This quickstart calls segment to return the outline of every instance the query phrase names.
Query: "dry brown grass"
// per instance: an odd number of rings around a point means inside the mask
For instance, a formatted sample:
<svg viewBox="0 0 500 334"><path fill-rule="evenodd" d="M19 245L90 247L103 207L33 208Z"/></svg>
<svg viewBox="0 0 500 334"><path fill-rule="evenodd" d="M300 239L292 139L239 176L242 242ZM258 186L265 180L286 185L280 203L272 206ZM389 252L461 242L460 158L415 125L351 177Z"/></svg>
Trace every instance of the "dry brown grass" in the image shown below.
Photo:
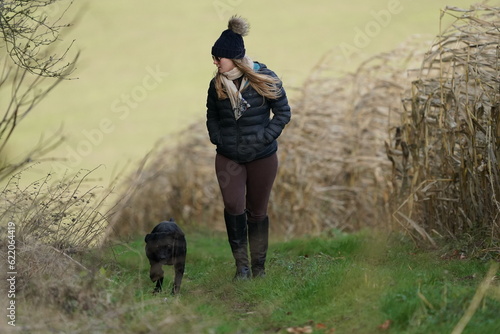
<svg viewBox="0 0 500 334"><path fill-rule="evenodd" d="M402 181L395 186L400 196L405 199L393 217L414 234L432 242L432 235L444 234L448 237L462 237L468 235L477 240L488 239L498 239L500 230L499 221L500 206L499 201L500 189L499 168L500 148L499 71L500 9L478 4L470 12L448 7L442 15L455 17L454 24L442 32L423 60L419 79L413 82L411 95L405 99L405 107L398 142L394 145L403 152L403 157L395 164Z"/></svg>

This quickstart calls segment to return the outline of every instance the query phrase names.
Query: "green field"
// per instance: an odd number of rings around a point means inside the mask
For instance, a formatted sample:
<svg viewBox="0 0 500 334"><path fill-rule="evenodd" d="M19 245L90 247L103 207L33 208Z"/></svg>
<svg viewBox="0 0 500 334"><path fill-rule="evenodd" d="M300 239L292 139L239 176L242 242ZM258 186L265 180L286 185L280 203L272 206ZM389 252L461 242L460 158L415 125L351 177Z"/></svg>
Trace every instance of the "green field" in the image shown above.
<svg viewBox="0 0 500 334"><path fill-rule="evenodd" d="M360 62L374 54L390 50L414 34L425 34L430 40L439 33L440 11L446 5L467 8L474 2L461 0L449 1L424 0L420 1L400 0L355 1L351 2L325 0L277 2L264 1L222 0L202 2L154 1L143 5L133 1L97 1L77 0L66 17L69 22L75 17L75 26L62 37L61 48L75 40L72 52L82 51L74 75L77 79L63 82L31 115L21 122L10 143L8 159L15 159L37 143L41 136L49 136L62 126L66 141L50 156L65 159L65 162L49 162L34 166L24 178L43 177L49 170L74 172L81 168L90 169L103 165L94 175L106 183L124 168L128 172L157 142L161 145L175 143L175 135L194 122L204 122L206 90L214 69L210 55L211 46L226 26L228 18L235 13L246 17L251 25L250 34L245 38L247 53L254 59L265 63L282 77L291 99L299 97L299 89L313 68L322 57L326 57L338 75L354 70Z"/></svg>

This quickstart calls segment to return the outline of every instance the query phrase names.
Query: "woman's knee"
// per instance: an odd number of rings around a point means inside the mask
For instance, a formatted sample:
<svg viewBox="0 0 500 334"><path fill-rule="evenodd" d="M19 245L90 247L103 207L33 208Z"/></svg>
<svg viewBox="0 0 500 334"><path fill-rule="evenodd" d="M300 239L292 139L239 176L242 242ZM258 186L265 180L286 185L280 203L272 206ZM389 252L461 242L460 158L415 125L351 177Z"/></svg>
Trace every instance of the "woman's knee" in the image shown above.
<svg viewBox="0 0 500 334"><path fill-rule="evenodd" d="M248 221L254 222L258 222L264 220L267 216L267 211L261 211L247 210L247 215Z"/></svg>
<svg viewBox="0 0 500 334"><path fill-rule="evenodd" d="M245 212L245 207L243 203L239 201L229 200L225 200L224 203L224 208L226 212L232 215L239 215Z"/></svg>

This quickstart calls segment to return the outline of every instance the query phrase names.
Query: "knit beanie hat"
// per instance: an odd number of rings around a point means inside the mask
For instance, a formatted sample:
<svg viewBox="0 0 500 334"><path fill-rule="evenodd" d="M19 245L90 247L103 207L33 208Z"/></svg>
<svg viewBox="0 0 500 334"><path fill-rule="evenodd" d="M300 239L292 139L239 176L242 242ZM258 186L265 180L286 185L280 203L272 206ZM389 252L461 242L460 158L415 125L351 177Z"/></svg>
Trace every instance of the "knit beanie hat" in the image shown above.
<svg viewBox="0 0 500 334"><path fill-rule="evenodd" d="M232 16L228 23L228 29L222 32L221 36L219 38L215 43L212 48L212 55L218 57L233 59L242 59L245 55L245 51L244 42L242 37L247 35L249 30L249 26L248 22L244 19L236 16Z"/></svg>

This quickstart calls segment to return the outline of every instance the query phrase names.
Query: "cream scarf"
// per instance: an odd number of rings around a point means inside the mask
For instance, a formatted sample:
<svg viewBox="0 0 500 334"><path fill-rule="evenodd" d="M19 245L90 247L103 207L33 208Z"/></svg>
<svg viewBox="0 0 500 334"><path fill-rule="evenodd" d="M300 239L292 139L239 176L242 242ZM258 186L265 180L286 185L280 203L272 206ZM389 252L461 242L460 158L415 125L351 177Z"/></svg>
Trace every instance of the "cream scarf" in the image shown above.
<svg viewBox="0 0 500 334"><path fill-rule="evenodd" d="M243 98L241 93L244 88L248 85L248 80L245 76L242 79L239 90L236 87L233 81L241 77L243 74L236 66L230 71L222 73L222 82L225 87L233 109L235 119L238 120L242 116L243 112L247 110L250 106L247 101ZM253 68L253 61L249 57L245 56L243 59L244 63L251 68Z"/></svg>

